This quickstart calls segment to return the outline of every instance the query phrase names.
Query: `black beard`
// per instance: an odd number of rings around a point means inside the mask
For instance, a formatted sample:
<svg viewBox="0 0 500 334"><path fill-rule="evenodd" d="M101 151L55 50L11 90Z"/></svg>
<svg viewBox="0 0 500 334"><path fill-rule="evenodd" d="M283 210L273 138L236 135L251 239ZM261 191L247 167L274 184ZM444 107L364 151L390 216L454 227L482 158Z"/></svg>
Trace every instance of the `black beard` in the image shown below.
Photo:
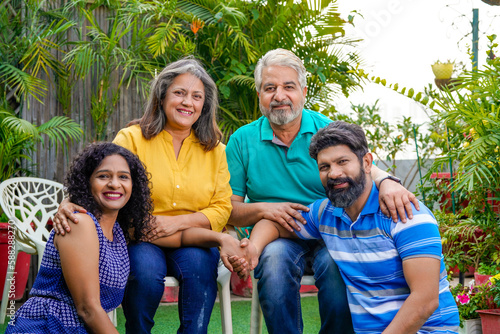
<svg viewBox="0 0 500 334"><path fill-rule="evenodd" d="M333 179L328 179L327 184L325 188L326 195L330 200L334 207L346 208L352 206L356 200L360 197L364 190L366 185L366 179L364 171L361 168L359 175L354 179L349 177ZM334 189L334 186L346 182L348 183L348 187L344 188Z"/></svg>

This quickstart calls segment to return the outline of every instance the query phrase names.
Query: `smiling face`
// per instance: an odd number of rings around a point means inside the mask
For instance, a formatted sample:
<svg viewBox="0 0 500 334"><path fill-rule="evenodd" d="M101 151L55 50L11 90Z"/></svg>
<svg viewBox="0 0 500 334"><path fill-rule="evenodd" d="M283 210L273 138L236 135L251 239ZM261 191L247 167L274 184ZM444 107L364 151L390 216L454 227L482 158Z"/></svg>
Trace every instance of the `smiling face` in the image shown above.
<svg viewBox="0 0 500 334"><path fill-rule="evenodd" d="M262 82L259 93L259 104L262 114L268 118L271 123L278 125L283 125L289 123L297 118L302 112L305 100L307 89L300 87L297 71L290 67L271 65L262 69Z"/></svg>
<svg viewBox="0 0 500 334"><path fill-rule="evenodd" d="M185 73L177 76L167 90L163 104L163 109L167 118L167 122L164 128L168 131L185 130L190 130L193 124L197 121L201 114L205 99L205 91L204 86L201 80L195 76L189 73Z"/></svg>
<svg viewBox="0 0 500 334"><path fill-rule="evenodd" d="M322 150L318 154L317 159L320 176L321 181L325 189L327 197L329 198L333 206L345 208L351 207L366 189L367 175L370 171L370 162L366 157L369 153L363 159L362 164L355 153L346 145L331 146Z"/></svg>
<svg viewBox="0 0 500 334"><path fill-rule="evenodd" d="M130 170L127 161L120 155L115 154L108 156L102 160L101 164L95 169L90 178L91 193L100 209L103 214L108 213L117 212L127 203L130 198L132 190L132 182Z"/></svg>

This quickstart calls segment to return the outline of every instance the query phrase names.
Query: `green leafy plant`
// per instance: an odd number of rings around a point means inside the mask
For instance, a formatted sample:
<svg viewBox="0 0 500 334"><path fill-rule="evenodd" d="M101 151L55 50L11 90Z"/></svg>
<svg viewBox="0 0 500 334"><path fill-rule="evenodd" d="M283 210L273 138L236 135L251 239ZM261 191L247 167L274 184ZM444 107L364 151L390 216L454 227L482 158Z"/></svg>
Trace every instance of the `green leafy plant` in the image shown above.
<svg viewBox="0 0 500 334"><path fill-rule="evenodd" d="M261 117L253 75L256 61L270 49L283 48L291 50L302 59L309 74L307 80L308 92L305 103L306 107L329 115L335 109L330 102L335 94L347 94L359 86L360 78L357 69L361 62L355 48L357 41L344 37L344 26L353 22L341 18L335 1L276 1L252 1L236 0L227 4L214 0L198 0L184 1L177 1L177 8L181 13L181 25L191 28L185 35L195 42L194 54L202 61L216 82L221 92L221 104L219 121L226 139L239 127Z"/></svg>
<svg viewBox="0 0 500 334"><path fill-rule="evenodd" d="M481 263L488 266L500 266L500 260L500 228L498 215L492 211L488 204L483 202L479 204L472 200L467 207L462 210L459 214L447 213L440 211L436 212L435 215L440 227L442 238L444 258L448 268L458 267L461 272L466 272L469 267L479 268ZM480 205L485 209L477 209Z"/></svg>
<svg viewBox="0 0 500 334"><path fill-rule="evenodd" d="M419 126L412 123L411 117L403 117L397 124L392 124L385 120L380 115L378 100L372 105L361 104L357 105L351 104L353 115L343 115L335 112L331 118L360 125L365 131L370 151L374 154L376 159L380 161L380 167L391 173L396 173L396 161L399 154L408 150L415 149L415 133L417 136L418 149L420 156L420 162L422 166L426 164L429 158L433 153L434 146L427 145L429 134L419 130ZM413 164L402 180L405 185L411 184L418 175L417 162L416 159Z"/></svg>
<svg viewBox="0 0 500 334"><path fill-rule="evenodd" d="M29 96L41 102L49 88L48 84L54 82L49 78L58 77L63 77L67 75L67 67L55 56L62 51L62 47L66 42L64 37L68 30L72 27L73 23L62 17L59 9L51 8L51 4L44 1L29 0L21 2L4 1L0 7L0 27L1 32L0 47L0 95L11 102L24 100L29 105ZM47 79L43 80L39 77L43 73Z"/></svg>
<svg viewBox="0 0 500 334"><path fill-rule="evenodd" d="M500 273L490 278L491 285L490 290L490 294L497 307L500 308Z"/></svg>
<svg viewBox="0 0 500 334"><path fill-rule="evenodd" d="M475 311L492 308L492 307L490 285L486 283L487 284L477 285L472 284L470 287L463 287L460 283L450 289L455 299L458 308L461 324L465 320L474 319L479 318L479 314Z"/></svg>
<svg viewBox="0 0 500 334"><path fill-rule="evenodd" d="M69 118L62 116L57 116L46 122L38 126L20 118L4 104L0 109L0 182L14 176L18 176L30 174L31 170L29 162L31 161L30 155L36 149L36 145L40 143L44 149L54 145L57 149L66 147L71 143L81 137L82 131L78 124Z"/></svg>
<svg viewBox="0 0 500 334"><path fill-rule="evenodd" d="M494 200L498 198L497 192L500 187L500 62L498 58L492 59L488 58L485 68L476 72L466 70L457 80L458 84L454 87L453 91L447 90L441 91L435 97L437 107L435 121L448 129L449 138L448 146L443 148L443 155L437 158L432 167L434 171L440 170L449 163L450 159L457 162L454 181L450 185L449 191L461 191L479 195L484 199ZM496 36L489 36L490 44L490 52L494 52L497 46L495 42Z"/></svg>

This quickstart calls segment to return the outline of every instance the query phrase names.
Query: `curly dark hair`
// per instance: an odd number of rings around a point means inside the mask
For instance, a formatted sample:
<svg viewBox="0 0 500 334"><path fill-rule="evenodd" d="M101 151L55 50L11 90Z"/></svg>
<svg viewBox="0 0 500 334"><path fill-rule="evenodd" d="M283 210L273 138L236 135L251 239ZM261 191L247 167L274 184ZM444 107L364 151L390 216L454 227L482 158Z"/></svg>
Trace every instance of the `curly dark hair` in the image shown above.
<svg viewBox="0 0 500 334"><path fill-rule="evenodd" d="M64 183L66 188L71 202L83 207L88 211L95 215L98 220L101 217L102 213L91 192L90 179L93 172L107 156L116 155L120 155L126 160L131 172L132 186L132 192L129 200L124 207L119 210L117 219L124 233L126 240L130 241L129 228L134 227L134 239L139 241L144 235L147 228L152 222L153 203L151 198L150 183L150 176L145 167L136 155L121 146L107 142L102 142L88 145L73 161Z"/></svg>

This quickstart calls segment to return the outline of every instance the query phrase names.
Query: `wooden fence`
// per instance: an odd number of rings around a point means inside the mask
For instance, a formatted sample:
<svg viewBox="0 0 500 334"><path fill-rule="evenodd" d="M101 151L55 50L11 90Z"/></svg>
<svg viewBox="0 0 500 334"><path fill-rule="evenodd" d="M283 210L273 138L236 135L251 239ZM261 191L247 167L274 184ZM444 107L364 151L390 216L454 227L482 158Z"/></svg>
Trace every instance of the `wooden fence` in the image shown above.
<svg viewBox="0 0 500 334"><path fill-rule="evenodd" d="M64 85L65 83L50 84L42 103L31 97L29 103L25 104L22 111L22 118L39 125L58 115L68 116L79 123L84 133L81 140L70 145L68 152L63 153L61 149L56 152L55 147L47 148L39 144L36 151L32 157L32 161L35 165L33 172L34 176L62 182L72 159L80 150L93 140L93 134L94 126L90 112L91 100L91 88L100 84L93 78L89 76L84 80L76 82L71 92L69 113L65 114L62 106L58 99L58 92L57 85ZM136 85L132 82L129 87L121 86L119 99L108 121L105 141L112 141L117 132L133 119L141 117L146 98L137 91ZM105 8L95 9L94 14L99 22L107 22ZM116 71L110 90L116 92L118 85L118 78L122 76L122 71ZM85 24L80 35L85 36L87 32ZM69 36L71 40L76 40L77 36ZM45 75L41 75L41 79L47 79Z"/></svg>

